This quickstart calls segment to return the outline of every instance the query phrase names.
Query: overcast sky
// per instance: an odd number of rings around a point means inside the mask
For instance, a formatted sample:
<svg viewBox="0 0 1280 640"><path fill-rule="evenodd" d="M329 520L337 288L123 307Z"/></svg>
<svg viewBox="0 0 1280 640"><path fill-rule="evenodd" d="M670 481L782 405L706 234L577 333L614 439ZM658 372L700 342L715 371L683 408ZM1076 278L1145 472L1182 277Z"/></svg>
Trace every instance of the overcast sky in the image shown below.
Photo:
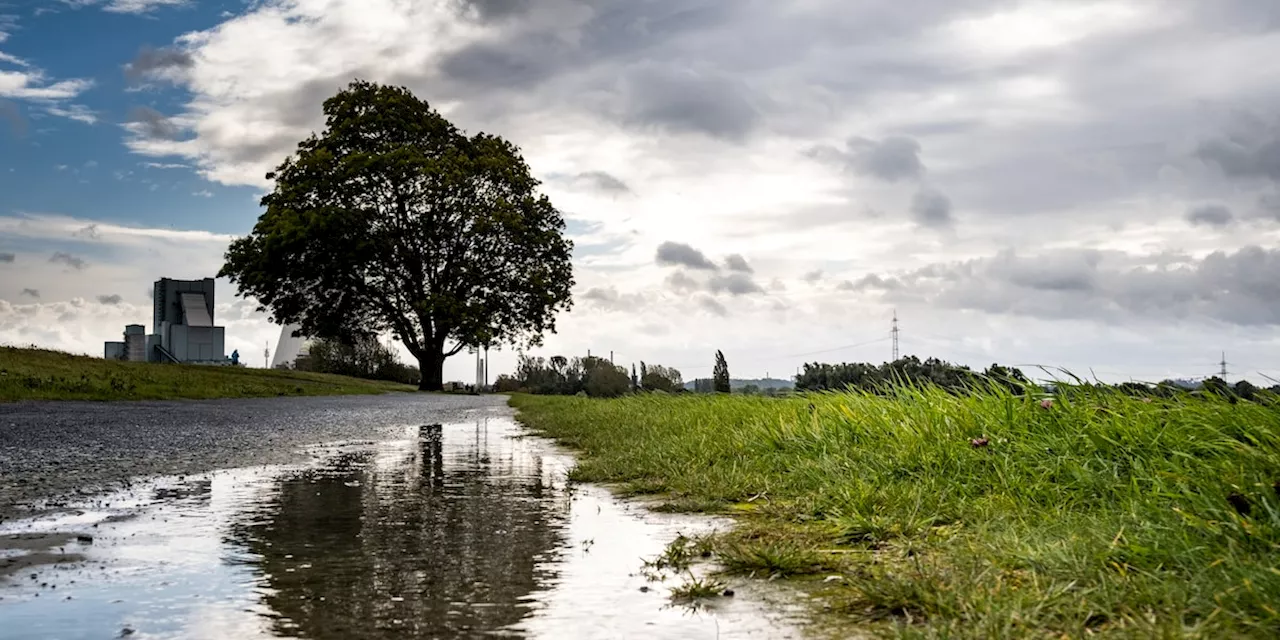
<svg viewBox="0 0 1280 640"><path fill-rule="evenodd" d="M620 364L642 360L680 367L687 379L709 375L715 349L724 350L734 377L788 376L804 361L885 361L893 310L901 319L903 352L981 366L995 362L1063 367L1109 380L1205 376L1225 349L1232 370L1259 382L1280 375L1280 7L1274 0L927 0L850 2L846 0L279 0L209 2L176 0L0 0L0 341L95 353L128 322L150 323L149 285L155 278L213 276L229 239L253 227L267 172L322 123L320 102L354 78L406 85L467 131L493 132L515 141L566 218L575 244L576 305L538 355L614 354ZM280 332L222 282L217 319L228 327L228 342L253 364ZM446 378L468 379L473 365L460 355L446 366ZM513 354L499 354L491 369L509 370Z"/></svg>

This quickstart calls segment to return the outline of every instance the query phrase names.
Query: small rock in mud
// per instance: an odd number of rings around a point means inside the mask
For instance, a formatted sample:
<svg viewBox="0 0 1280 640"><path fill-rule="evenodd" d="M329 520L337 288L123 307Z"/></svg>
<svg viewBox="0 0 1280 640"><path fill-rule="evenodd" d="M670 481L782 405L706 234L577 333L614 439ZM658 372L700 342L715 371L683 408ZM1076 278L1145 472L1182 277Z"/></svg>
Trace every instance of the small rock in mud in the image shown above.
<svg viewBox="0 0 1280 640"><path fill-rule="evenodd" d="M735 595L735 591L732 589L725 589L722 593L723 596L728 597L732 597Z"/></svg>
<svg viewBox="0 0 1280 640"><path fill-rule="evenodd" d="M650 588L647 586L641 586L639 589L640 592L645 593L649 592Z"/></svg>
<svg viewBox="0 0 1280 640"><path fill-rule="evenodd" d="M85 534L77 535L77 542L84 544L92 544L94 540L93 536Z"/></svg>

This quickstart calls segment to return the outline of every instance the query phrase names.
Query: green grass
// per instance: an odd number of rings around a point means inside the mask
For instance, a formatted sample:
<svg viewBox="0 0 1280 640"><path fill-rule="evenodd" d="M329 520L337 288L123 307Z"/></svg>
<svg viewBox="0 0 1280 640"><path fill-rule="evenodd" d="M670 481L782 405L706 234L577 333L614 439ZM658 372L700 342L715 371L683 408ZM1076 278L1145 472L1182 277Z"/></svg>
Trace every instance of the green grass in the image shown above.
<svg viewBox="0 0 1280 640"><path fill-rule="evenodd" d="M574 474L578 480L613 483L625 492L659 495L677 509L735 513L740 526L717 540L716 560L730 572L806 581L821 593L835 620L888 637L1280 637L1280 407L1189 395L1150 402L1102 390L1078 389L1050 407L997 390L962 398L931 389L903 389L891 398L848 392L775 399L736 396L636 396L614 400L521 396L511 399L523 423L582 452Z"/></svg>
<svg viewBox="0 0 1280 640"><path fill-rule="evenodd" d="M398 384L303 372L226 367L118 362L51 351L0 346L0 403L27 400L142 400L232 398L383 393L390 391L414 391L414 387Z"/></svg>

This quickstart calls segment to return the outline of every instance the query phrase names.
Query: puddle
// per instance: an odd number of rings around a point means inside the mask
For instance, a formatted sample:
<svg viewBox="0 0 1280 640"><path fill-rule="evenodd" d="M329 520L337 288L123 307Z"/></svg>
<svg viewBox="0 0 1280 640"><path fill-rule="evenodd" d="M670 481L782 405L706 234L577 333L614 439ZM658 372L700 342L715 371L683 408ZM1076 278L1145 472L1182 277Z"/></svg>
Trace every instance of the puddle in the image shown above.
<svg viewBox="0 0 1280 640"><path fill-rule="evenodd" d="M546 638L797 638L796 607L785 590L761 582L731 581L735 597L715 599L696 609L674 603L667 597L680 578L653 583L642 572L643 559L657 556L680 532L691 536L728 523L705 517L651 513L596 487L565 482L573 458L544 439L528 436L508 417L482 417L471 423L432 428L406 427L403 438L382 443L352 442L310 447L313 464L235 469L181 478L161 478L70 508L66 513L0 526L0 638L112 638L129 629L128 638L423 638L484 636ZM5 571L3 565L24 560L19 570Z"/></svg>

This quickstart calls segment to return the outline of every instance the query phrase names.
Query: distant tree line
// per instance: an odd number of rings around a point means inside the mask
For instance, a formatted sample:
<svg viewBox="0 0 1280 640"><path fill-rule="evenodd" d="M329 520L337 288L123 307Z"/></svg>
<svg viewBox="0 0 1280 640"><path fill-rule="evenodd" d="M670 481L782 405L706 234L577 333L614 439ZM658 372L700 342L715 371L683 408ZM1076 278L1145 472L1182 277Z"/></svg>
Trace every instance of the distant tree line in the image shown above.
<svg viewBox="0 0 1280 640"><path fill-rule="evenodd" d="M982 371L975 371L966 366L952 364L936 358L921 360L913 355L892 362L876 365L868 363L806 364L796 379L796 391L817 391L855 389L876 393L884 393L901 384L932 385L956 393L964 393L993 384L1004 386L1014 393L1035 392L1056 392L1055 385L1041 385L1033 382L1018 368L993 364ZM1195 385L1173 380L1165 380L1156 384L1129 382L1112 385L1076 380L1073 385L1082 388L1108 387L1136 397L1170 397L1191 392L1217 395L1234 399L1256 400L1263 394L1280 394L1280 383L1265 390L1243 379L1232 386L1216 376Z"/></svg>
<svg viewBox="0 0 1280 640"><path fill-rule="evenodd" d="M308 355L298 360L295 366L300 370L341 375L366 379L383 380L418 386L421 378L419 368L403 363L392 349L371 336L355 336L346 340L330 339L320 339L310 345Z"/></svg>
<svg viewBox="0 0 1280 640"><path fill-rule="evenodd" d="M915 356L909 356L893 362L877 365L866 363L825 364L821 363L805 364L796 379L796 390L803 391L842 390L851 388L874 392L881 392L901 384L922 384L932 385L954 392L962 392L972 389L980 382L992 382L1006 386L1016 392L1031 384L1029 380L1019 369L992 364L986 371L976 372L965 366L952 364L936 358L921 360Z"/></svg>
<svg viewBox="0 0 1280 640"><path fill-rule="evenodd" d="M590 397L609 398L637 392L657 392L678 393L684 391L682 373L674 368L640 362L638 369L633 365L631 372L603 358L592 356L571 359L561 356L546 358L520 355L514 375L500 375L494 385L494 391L502 393L520 392L542 395L585 395Z"/></svg>

